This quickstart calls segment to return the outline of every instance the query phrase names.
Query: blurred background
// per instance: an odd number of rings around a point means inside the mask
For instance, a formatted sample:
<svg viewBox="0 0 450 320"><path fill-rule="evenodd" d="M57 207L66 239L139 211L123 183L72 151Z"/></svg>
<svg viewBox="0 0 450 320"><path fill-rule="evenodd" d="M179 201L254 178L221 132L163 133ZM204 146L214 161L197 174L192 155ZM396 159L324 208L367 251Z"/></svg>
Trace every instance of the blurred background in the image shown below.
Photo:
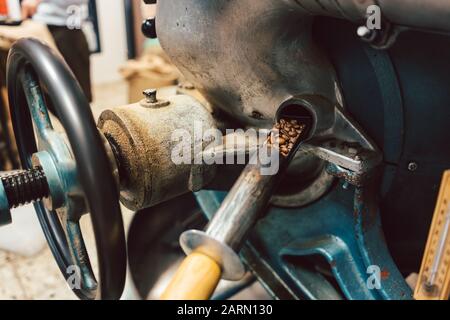
<svg viewBox="0 0 450 320"><path fill-rule="evenodd" d="M180 75L163 54L157 40L147 39L140 33L143 20L153 16L155 9L152 5L144 5L142 0L0 0L0 66L1 88L0 110L1 114L0 133L0 172L20 168L9 116L7 93L5 87L5 72L8 50L15 41L23 37L34 37L46 42L63 56L75 74L92 104L93 113L97 117L104 108L136 102L140 100L144 89L177 84ZM16 210L14 214L14 224L0 229L0 299L76 299L66 284L47 246L32 206ZM83 231L89 251L95 248L90 228L90 219L83 220ZM133 213L123 210L126 226L130 223ZM95 257L95 253L91 252L91 259Z"/></svg>

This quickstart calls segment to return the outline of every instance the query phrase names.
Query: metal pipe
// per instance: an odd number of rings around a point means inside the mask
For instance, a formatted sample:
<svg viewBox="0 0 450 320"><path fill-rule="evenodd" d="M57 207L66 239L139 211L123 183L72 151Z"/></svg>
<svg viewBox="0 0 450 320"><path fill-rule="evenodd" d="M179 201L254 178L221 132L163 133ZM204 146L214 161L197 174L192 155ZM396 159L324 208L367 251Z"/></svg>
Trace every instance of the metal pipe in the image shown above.
<svg viewBox="0 0 450 320"><path fill-rule="evenodd" d="M225 244L238 253L246 238L249 231L269 202L278 183L283 174L299 148L302 142L311 138L316 128L317 120L313 110L302 104L295 104L292 99L281 105L277 117L279 119L291 119L296 120L305 125L289 153L285 155L281 154L279 144L273 145L266 141L256 153L252 155L249 162L236 182L206 229L206 234L210 236L221 243ZM281 134L275 126L271 133L271 137Z"/></svg>
<svg viewBox="0 0 450 320"><path fill-rule="evenodd" d="M288 159L279 155L279 150L264 144L252 157L219 209L210 222L205 231L191 230L184 232L180 238L180 243L187 256L194 252L203 254L211 258L221 266L223 280L239 280L245 275L245 269L239 257L238 252L259 215L266 207L272 195L280 176L285 170ZM260 156L264 151L268 155L277 155L267 157L271 160L264 164ZM272 174L263 174L264 169L270 170L278 167L277 173Z"/></svg>
<svg viewBox="0 0 450 320"><path fill-rule="evenodd" d="M206 230L206 234L218 241L227 245L235 251L239 251L247 234L257 219L259 214L264 210L272 195L277 182L281 173L269 175L262 174L262 170L269 165L276 166L280 165L279 157L274 157L274 160L267 164L262 163L258 154L255 154L251 161L252 164L247 165L243 172L231 190L219 209L215 216L211 221ZM268 150L266 145L261 150L271 152L273 150Z"/></svg>

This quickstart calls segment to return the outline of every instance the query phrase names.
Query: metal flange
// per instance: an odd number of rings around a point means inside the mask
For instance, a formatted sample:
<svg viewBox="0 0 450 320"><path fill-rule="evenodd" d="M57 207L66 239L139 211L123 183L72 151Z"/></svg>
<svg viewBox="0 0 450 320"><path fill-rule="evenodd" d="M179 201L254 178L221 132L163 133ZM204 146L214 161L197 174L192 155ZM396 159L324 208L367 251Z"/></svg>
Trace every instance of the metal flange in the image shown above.
<svg viewBox="0 0 450 320"><path fill-rule="evenodd" d="M227 245L215 239L203 231L195 230L190 230L183 233L180 238L180 244L184 252L188 255L194 252L199 252L208 256L218 263L222 269L222 278L226 280L237 281L241 279L245 274L245 267L241 261L239 255Z"/></svg>

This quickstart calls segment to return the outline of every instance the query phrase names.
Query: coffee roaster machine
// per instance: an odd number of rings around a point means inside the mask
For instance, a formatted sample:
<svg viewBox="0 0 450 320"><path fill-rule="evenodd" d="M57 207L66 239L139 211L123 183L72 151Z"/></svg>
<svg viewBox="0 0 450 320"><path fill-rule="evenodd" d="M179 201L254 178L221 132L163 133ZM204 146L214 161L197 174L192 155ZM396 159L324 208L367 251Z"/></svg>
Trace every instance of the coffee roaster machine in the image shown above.
<svg viewBox="0 0 450 320"><path fill-rule="evenodd" d="M412 272L418 272L443 170L450 168L447 127L450 120L450 37L450 2L431 0L424 6L420 0L349 0L327 1L303 0L252 0L230 1L176 0L157 2L157 16L143 23L146 35L157 37L166 53L193 86L181 86L163 97L152 89L136 104L106 109L95 124L88 102L67 67L44 44L32 39L21 40L12 47L8 63L8 84L11 114L24 171L4 177L0 186L0 221L5 224L12 222L10 209L32 200L51 249L63 274L69 281L68 266L79 266L82 282L74 291L81 299L118 299L123 292L127 266L140 294L145 298L179 255L178 236L186 253L200 249L220 266L223 278L242 285L231 286L234 293L246 287L241 280L247 269L275 299L412 299L412 291L404 279ZM175 164L171 156L177 144L172 133L179 129L195 138L196 121L205 132L210 129L268 129L285 114L309 118L309 133L275 186L273 180L239 179L244 166L198 162ZM242 139L238 130L224 138L236 140L232 147L224 143L200 149L194 138L189 149L193 155L217 154L225 158L260 147L259 140ZM79 226L79 218L90 211L98 253L98 280L94 276ZM125 240L119 202L137 213ZM367 28L367 7L377 5L381 13L381 29ZM64 135L54 128L47 107L51 103L64 130ZM214 218L215 214L228 210L230 220ZM241 184L245 184L252 201L241 193ZM205 232L185 230L205 228L209 219L213 220ZM380 280L369 285L375 274Z"/></svg>

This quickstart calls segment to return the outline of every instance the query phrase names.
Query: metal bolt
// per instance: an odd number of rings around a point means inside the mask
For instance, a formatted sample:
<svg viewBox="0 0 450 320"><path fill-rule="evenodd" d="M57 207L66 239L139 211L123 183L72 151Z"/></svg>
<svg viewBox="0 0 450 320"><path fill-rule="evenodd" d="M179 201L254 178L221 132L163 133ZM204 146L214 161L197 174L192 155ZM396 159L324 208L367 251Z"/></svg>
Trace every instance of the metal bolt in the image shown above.
<svg viewBox="0 0 450 320"><path fill-rule="evenodd" d="M408 169L409 171L414 172L418 169L418 164L416 162L412 162L408 164Z"/></svg>
<svg viewBox="0 0 450 320"><path fill-rule="evenodd" d="M158 102L157 97L157 90L155 89L148 89L144 91L143 92L144 96L147 103L154 103Z"/></svg>
<svg viewBox="0 0 450 320"><path fill-rule="evenodd" d="M41 200L49 196L50 192L46 177L44 171L39 167L25 171L20 171L1 177L0 182L3 186L4 194L0 194L0 197L6 197L8 201L9 207L11 209L30 203Z"/></svg>
<svg viewBox="0 0 450 320"><path fill-rule="evenodd" d="M158 100L157 97L157 90L155 89L148 89L143 91L144 98L140 103L141 106L147 108L154 108L152 109L164 107L170 105L170 102L165 100Z"/></svg>
<svg viewBox="0 0 450 320"><path fill-rule="evenodd" d="M147 37L153 39L157 38L156 26L156 22L155 18L151 18L144 21L141 28L142 33Z"/></svg>

